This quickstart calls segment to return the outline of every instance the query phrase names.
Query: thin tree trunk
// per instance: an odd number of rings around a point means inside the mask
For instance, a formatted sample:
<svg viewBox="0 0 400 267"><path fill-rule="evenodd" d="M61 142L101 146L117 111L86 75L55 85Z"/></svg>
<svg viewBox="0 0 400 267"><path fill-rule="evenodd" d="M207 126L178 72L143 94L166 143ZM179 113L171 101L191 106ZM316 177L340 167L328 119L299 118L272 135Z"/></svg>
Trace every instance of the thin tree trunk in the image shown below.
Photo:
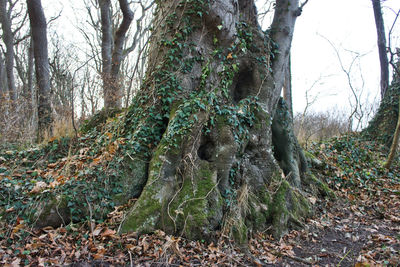
<svg viewBox="0 0 400 267"><path fill-rule="evenodd" d="M123 56L123 49L126 37L127 32L133 19L134 15L132 11L129 7L129 4L127 0L119 0L120 7L122 11L123 15L123 19L121 24L116 32L112 57L111 79L115 100L113 104L112 102L112 106L116 108L120 108L122 99L122 85L119 80L119 75L121 63Z"/></svg>
<svg viewBox="0 0 400 267"><path fill-rule="evenodd" d="M6 85L6 77L5 73L4 60L0 52L0 104L2 107L2 112L4 112L3 108L5 105L4 101L6 100L6 92L7 94Z"/></svg>
<svg viewBox="0 0 400 267"><path fill-rule="evenodd" d="M112 61L112 51L113 47L112 42L113 39L112 34L111 9L111 4L110 0L99 0L101 19L101 23L102 41L101 45L102 57L102 75L103 83L104 103L105 109L112 108L115 104L117 100L117 96L114 94L113 89L111 77Z"/></svg>
<svg viewBox="0 0 400 267"><path fill-rule="evenodd" d="M374 14L377 33L377 42L379 54L381 74L380 86L381 88L381 100L383 100L389 85L389 64L387 55L386 38L385 33L384 22L382 14L381 4L381 0L372 0Z"/></svg>
<svg viewBox="0 0 400 267"><path fill-rule="evenodd" d="M35 61L36 77L36 81L38 88L38 100L37 104L38 108L38 141L42 141L46 134L52 135L52 111L50 101L50 85L49 70L50 70L48 58L47 30L47 26L45 17L40 0L27 0L28 11L30 20L31 29L33 44L33 49Z"/></svg>
<svg viewBox="0 0 400 267"><path fill-rule="evenodd" d="M33 91L34 91L34 60L33 45L33 41L31 37L30 44L28 50L28 57L27 82L27 86L26 91L27 89L27 95L31 96L31 99L33 99L34 95L35 95ZM33 107L36 105L34 104L32 100L30 106Z"/></svg>
<svg viewBox="0 0 400 267"><path fill-rule="evenodd" d="M6 48L5 60L5 64L7 76L8 89L10 100L15 101L17 97L14 74L14 49L13 45L14 41L14 37L12 32L10 14L7 9L7 0L0 0L0 17L2 26L3 34L3 40L5 44Z"/></svg>

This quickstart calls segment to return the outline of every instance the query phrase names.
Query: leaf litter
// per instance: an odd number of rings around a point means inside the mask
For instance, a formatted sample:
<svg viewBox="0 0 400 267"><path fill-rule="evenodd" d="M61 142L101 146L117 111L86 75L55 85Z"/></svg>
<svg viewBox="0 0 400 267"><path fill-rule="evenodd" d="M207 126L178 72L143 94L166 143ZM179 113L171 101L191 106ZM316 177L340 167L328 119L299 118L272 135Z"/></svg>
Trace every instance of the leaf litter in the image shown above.
<svg viewBox="0 0 400 267"><path fill-rule="evenodd" d="M133 233L118 235L118 228L125 212L134 201L124 206L115 207L104 222L89 221L77 224L72 223L55 229L51 227L32 229L18 214L18 210L12 207L5 210L5 213L17 213L14 224L10 224L0 221L0 265L5 266L210 266L354 266L358 267L377 266L400 266L400 169L398 160L392 169L387 170L380 167L385 160L386 152L385 148L373 142L363 141L358 135L351 135L312 145L310 152L325 164L312 171L332 188L337 196L336 200L309 199L315 208L314 216L308 219L303 229L291 231L277 241L267 232L253 234L245 248L237 246L233 241L222 238L213 242L187 240L182 237L169 235L160 230L150 235L140 235ZM118 143L112 143L105 150L89 156L88 147L83 146L80 153L71 158L61 157L43 168L18 166L6 156L16 154L8 150L1 158L1 179L7 177L11 180L27 175L35 177L39 174L43 177L52 177L47 181L37 181L27 189L30 194L39 195L46 190L53 190L74 176L65 172L65 166L73 167L76 171L82 170L88 165L100 165L116 153ZM17 182L8 186L21 186Z"/></svg>

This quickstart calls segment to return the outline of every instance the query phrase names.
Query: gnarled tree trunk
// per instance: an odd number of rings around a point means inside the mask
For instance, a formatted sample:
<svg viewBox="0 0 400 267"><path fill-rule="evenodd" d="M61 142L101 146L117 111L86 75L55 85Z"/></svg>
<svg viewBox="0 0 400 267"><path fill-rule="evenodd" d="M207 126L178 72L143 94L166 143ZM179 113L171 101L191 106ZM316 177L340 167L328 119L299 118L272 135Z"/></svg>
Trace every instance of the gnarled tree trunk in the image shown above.
<svg viewBox="0 0 400 267"><path fill-rule="evenodd" d="M301 218L310 213L310 206L304 195L311 185L305 174L306 165L304 158L293 134L290 116L283 102L278 103L285 76L295 21L301 10L297 0L277 0L274 19L269 33L262 32L257 22L257 13L253 0L223 1L192 0L188 1L169 0L158 2L146 81L135 99L126 116L125 127L122 132L128 139L126 153L146 170L141 177L146 183L138 199L122 224L122 231L150 232L159 229L172 233L182 234L190 238L210 238L218 230L241 241L246 240L248 230L263 230L272 225L273 233L278 237L291 226L300 224Z"/></svg>

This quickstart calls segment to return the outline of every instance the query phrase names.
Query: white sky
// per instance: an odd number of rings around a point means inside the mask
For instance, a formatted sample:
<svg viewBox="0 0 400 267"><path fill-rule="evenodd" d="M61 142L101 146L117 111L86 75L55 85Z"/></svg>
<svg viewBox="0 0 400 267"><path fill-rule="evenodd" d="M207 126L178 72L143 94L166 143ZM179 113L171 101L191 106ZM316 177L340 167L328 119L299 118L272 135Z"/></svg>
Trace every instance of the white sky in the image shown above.
<svg viewBox="0 0 400 267"><path fill-rule="evenodd" d="M302 112L306 106L305 95L306 90L311 88L314 83L317 83L310 91L311 96L319 96L312 108L319 111L330 109L336 106L340 109L350 110L349 99L353 100L347 80L346 76L340 67L339 61L332 46L321 35L328 39L336 46L346 69L356 54L345 50L353 51L363 55L360 59L360 69L357 65L353 67L352 77L353 85L362 96L363 103L369 95L369 101L380 98L379 89L380 74L376 32L371 0L310 0L304 8L303 13L296 22L295 33L292 49L292 74L295 112ZM400 0L386 0L383 4L386 34L392 25L395 16L393 12L386 7L390 7L396 11L400 10ZM395 25L396 30L392 40L393 44L400 46L400 18ZM363 75L364 85L359 75Z"/></svg>

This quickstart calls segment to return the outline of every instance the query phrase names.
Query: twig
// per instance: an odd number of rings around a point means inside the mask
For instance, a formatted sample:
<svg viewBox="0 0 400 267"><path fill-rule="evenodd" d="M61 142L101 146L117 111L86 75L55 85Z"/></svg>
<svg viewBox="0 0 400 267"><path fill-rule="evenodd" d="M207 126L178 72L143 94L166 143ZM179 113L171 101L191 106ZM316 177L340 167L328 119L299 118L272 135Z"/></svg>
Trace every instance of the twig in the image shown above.
<svg viewBox="0 0 400 267"><path fill-rule="evenodd" d="M298 257L285 254L281 254L281 255L296 261L309 265L314 265L314 263L305 259Z"/></svg>
<svg viewBox="0 0 400 267"><path fill-rule="evenodd" d="M347 256L350 252L351 250L352 252L351 248L342 258L336 266L339 267L341 263Z"/></svg>
<svg viewBox="0 0 400 267"><path fill-rule="evenodd" d="M130 251L128 251L130 260L130 267L133 267L133 264L132 255Z"/></svg>
<svg viewBox="0 0 400 267"><path fill-rule="evenodd" d="M307 4L309 0L306 0L305 2L301 4L300 9L304 9L302 8Z"/></svg>

